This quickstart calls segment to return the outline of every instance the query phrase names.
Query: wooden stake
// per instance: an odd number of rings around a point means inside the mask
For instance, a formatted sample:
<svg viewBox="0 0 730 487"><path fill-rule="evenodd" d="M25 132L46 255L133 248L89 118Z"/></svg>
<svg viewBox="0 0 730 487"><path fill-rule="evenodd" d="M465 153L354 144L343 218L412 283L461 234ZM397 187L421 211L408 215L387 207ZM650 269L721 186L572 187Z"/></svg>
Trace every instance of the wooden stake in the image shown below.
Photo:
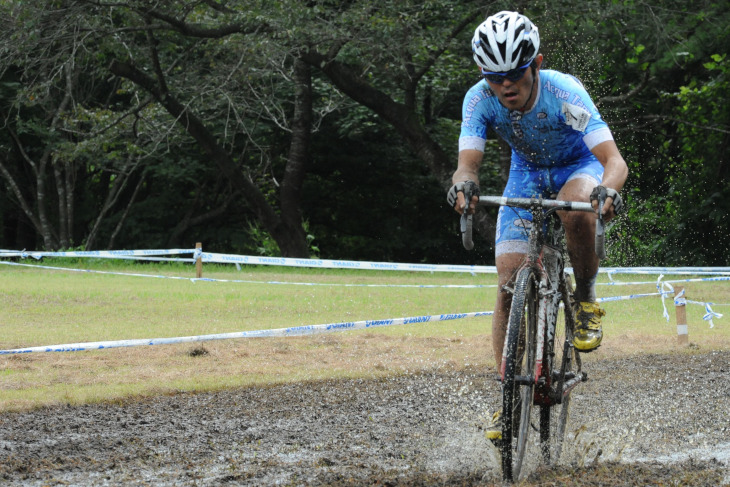
<svg viewBox="0 0 730 487"><path fill-rule="evenodd" d="M202 257L198 256L196 260L196 277L201 279L202 275ZM198 242L197 244L196 242L196 254L199 254L202 249L202 243Z"/></svg>
<svg viewBox="0 0 730 487"><path fill-rule="evenodd" d="M683 294L684 288L678 286L675 290L675 306L677 327L678 341L678 345L688 345L688 327L686 317L686 299Z"/></svg>

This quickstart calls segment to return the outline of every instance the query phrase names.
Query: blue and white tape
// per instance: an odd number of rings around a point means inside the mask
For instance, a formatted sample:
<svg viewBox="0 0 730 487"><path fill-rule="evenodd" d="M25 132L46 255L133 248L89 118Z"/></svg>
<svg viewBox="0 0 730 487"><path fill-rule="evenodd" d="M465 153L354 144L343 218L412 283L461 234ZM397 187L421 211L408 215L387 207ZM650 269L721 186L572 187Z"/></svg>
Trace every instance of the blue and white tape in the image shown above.
<svg viewBox="0 0 730 487"><path fill-rule="evenodd" d="M494 273L497 269L492 266L465 266L385 263L337 260L279 258L206 253L198 249L141 250L46 252L35 252L0 250L0 258L84 257L149 260L181 260L161 256L192 254L193 258L183 259L187 262L194 261L198 258L205 262L218 263L234 263L238 268L241 264L376 270L391 270L445 272ZM0 354L57 351L72 351L187 342L236 338L290 336L411 323L440 321L470 317L490 315L494 312L479 312L373 321L366 321L307 326L199 336L79 343L10 350L0 350ZM636 294L601 298L597 302L606 302L660 296L664 310L663 315L669 322L669 314L664 303L665 298L675 292L670 282L730 281L730 267L705 268L693 267L679 268L608 268L600 270L608 273L611 282L605 285L632 285L653 283L621 283L613 281L613 275L618 273L633 274L649 274L662 272L656 281L657 293ZM440 285L352 284L211 279L116 272L47 266L36 264L26 264L0 260L0 264L24 266L68 271L197 281L318 286L412 287L423 288L476 288L497 287L497 285ZM702 318L714 327L713 319L724 316L711 310L714 303L687 300L681 295L674 298L687 303L704 305L706 313ZM710 277L668 281L663 281L664 274L715 275Z"/></svg>
<svg viewBox="0 0 730 487"><path fill-rule="evenodd" d="M493 315L491 311L479 312L431 315L381 320L371 320L314 325L310 325L282 328L214 334L166 338L136 339L75 343L4 350L0 350L0 355L19 354L43 352L59 352L82 351L129 347L158 345L242 338L285 337L309 335L332 332L366 329L388 326L429 323Z"/></svg>
<svg viewBox="0 0 730 487"><path fill-rule="evenodd" d="M712 310L711 305L713 303L706 303L690 301L696 304L700 304L705 306L706 315L703 315L703 320L704 320L709 322L710 328L714 328L713 318L721 318L723 315Z"/></svg>
<svg viewBox="0 0 730 487"><path fill-rule="evenodd" d="M168 255L194 254L197 249L143 249L141 250L120 250L98 251L61 251L57 252L47 251L28 251L0 250L0 258L10 258L15 257L40 259L44 257L77 257L100 258L144 257Z"/></svg>
<svg viewBox="0 0 730 487"><path fill-rule="evenodd" d="M161 279L186 280L193 282L214 282L279 285L314 286L345 287L384 287L407 288L453 288L464 289L495 288L500 286L496 284L492 285L465 284L461 285L457 284L375 284L331 283L304 282L282 281L269 281L234 279L221 279L201 277L201 278L147 274L108 271L50 266L39 264L27 264L0 260L0 265L27 267L42 269L108 275L112 275Z"/></svg>
<svg viewBox="0 0 730 487"><path fill-rule="evenodd" d="M12 258L75 257L106 258L123 259L138 258L142 260L174 260L161 257L172 255L191 255L191 257L179 260L186 262L194 262L199 256L204 263L217 263L257 265L270 265L296 267L410 271L439 272L496 273L496 266L403 263L295 258L256 256L203 252L201 248L193 249L162 249L59 252L0 250L0 258ZM598 269L600 273L608 273L610 280L616 274L637 274L710 275L730 275L730 267L610 267ZM567 272L572 273L572 269L568 267Z"/></svg>

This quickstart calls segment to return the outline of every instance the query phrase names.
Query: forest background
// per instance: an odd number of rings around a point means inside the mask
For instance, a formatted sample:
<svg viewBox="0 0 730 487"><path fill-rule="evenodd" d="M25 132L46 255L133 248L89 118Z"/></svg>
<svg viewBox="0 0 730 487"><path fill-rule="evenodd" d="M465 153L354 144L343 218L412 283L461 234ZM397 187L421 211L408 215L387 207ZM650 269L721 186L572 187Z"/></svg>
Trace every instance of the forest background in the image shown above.
<svg viewBox="0 0 730 487"><path fill-rule="evenodd" d="M651 0L492 2L461 0L284 1L264 0L228 1L0 0L0 248L27 250L189 248L202 241L205 250L218 252L401 262L492 264L495 212L479 211L477 249L469 254L460 247L457 216L444 200L456 160L463 95L479 79L469 45L475 27L488 15L506 9L522 11L539 27L545 67L579 76L608 122L631 173L623 194L629 210L609 231L609 265L726 265L730 258L730 197L728 149L730 138L730 28L730 4L724 1ZM509 148L492 136L481 173L482 194L501 194L509 166Z"/></svg>

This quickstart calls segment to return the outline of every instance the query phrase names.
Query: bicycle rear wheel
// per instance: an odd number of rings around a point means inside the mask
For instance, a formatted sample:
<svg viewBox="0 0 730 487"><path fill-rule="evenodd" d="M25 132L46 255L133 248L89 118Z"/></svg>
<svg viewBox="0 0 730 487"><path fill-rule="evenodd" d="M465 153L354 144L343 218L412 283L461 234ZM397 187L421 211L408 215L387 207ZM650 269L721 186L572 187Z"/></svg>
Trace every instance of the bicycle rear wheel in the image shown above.
<svg viewBox="0 0 730 487"><path fill-rule="evenodd" d="M542 363L548 368L547 372L551 377L551 404L542 405L540 411L540 441L543 459L546 464L554 464L558 462L562 451L570 406L571 390L570 381L575 382L580 372L575 367L573 342L574 326L572 286L569 276L566 276L565 287L560 289L563 308L562 317L556 316L554 339L551 341L546 335L545 340L545 358ZM549 325L545 331L548 333Z"/></svg>
<svg viewBox="0 0 730 487"><path fill-rule="evenodd" d="M531 426L530 417L534 396L536 360L537 316L539 304L538 285L537 278L533 270L528 268L520 271L516 280L509 319L504 360L502 442L501 446L503 479L510 482L519 478L522 467Z"/></svg>

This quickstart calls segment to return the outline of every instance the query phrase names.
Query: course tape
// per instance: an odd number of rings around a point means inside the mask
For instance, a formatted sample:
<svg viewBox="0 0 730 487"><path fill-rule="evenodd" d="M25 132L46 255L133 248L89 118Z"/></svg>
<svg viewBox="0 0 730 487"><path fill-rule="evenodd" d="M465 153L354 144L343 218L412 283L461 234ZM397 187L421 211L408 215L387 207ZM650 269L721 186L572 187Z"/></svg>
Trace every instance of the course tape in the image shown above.
<svg viewBox="0 0 730 487"><path fill-rule="evenodd" d="M334 283L297 282L289 281L269 281L234 279L198 278L175 276L120 272L52 266L37 264L26 264L17 262L0 260L0 265L27 267L74 272L89 273L124 276L145 277L151 278L210 282L265 284L290 285L313 286L373 287L437 288L495 288L499 285L438 285L416 284L411 285L405 284L368 284ZM669 280L662 282L671 283L706 282L730 281L730 276L720 276L718 277L694 278L689 279ZM657 281L622 282L612 281L605 283L596 283L597 286L629 286L655 284ZM128 258L135 259L134 257L119 257L123 259ZM145 257L136 259L145 260ZM617 297L618 300L626 297Z"/></svg>
<svg viewBox="0 0 730 487"><path fill-rule="evenodd" d="M713 311L712 306L715 306L715 303L689 300L685 298L685 289L683 289L677 294L669 281L662 281L663 275L659 275L656 285L659 292L655 294L661 295L661 299L663 308L663 315L668 322L671 321L665 303L665 297L671 294L675 295L674 300L675 306L686 306L688 303L701 305L705 307L706 312L703 316L703 320L709 322L710 328L714 328L713 318L720 318L724 315ZM728 280L730 278L716 277L714 278L692 279L677 281L670 282L683 282L712 281Z"/></svg>
<svg viewBox="0 0 730 487"><path fill-rule="evenodd" d="M380 320L367 320L355 322L347 322L250 331L180 337L144 339L132 339L109 341L85 342L4 350L0 350L0 355L21 354L43 352L62 352L95 350L115 348L145 346L242 338L282 337L310 335L322 333L363 329L388 326L445 321L474 317L489 316L493 315L494 311L481 311L483 312L459 313L421 316ZM599 303L655 296L661 296L663 301L665 296L672 293L668 291L661 291L657 293L631 294L633 295L598 298ZM714 327L712 317L720 318L724 315L712 311L709 303L686 300L687 303L700 304L705 305L707 313L702 318L710 323L710 328ZM683 299L680 294L675 302L679 303Z"/></svg>
<svg viewBox="0 0 730 487"><path fill-rule="evenodd" d="M5 258L13 257L28 258L32 257L38 260L44 257L77 257L100 258L144 257L168 255L195 254L196 249L139 249L137 250L120 250L98 251L66 251L60 252L40 251L30 251L0 250L0 257Z"/></svg>
<svg viewBox="0 0 730 487"><path fill-rule="evenodd" d="M496 266L462 265L448 265L380 262L341 260L315 259L255 256L204 252L201 248L193 249L161 249L59 252L0 250L0 258L31 258L39 259L46 257L81 257L127 259L136 257L142 260L155 260L155 256L162 260L159 256L191 254L191 258L179 259L185 262L193 262L199 257L203 263L214 263L260 265L270 265L299 267L412 271L445 272L496 273ZM598 270L602 273L608 273L610 279L614 274L657 274L730 275L730 267L605 267ZM567 272L572 273L572 269L568 268Z"/></svg>
<svg viewBox="0 0 730 487"><path fill-rule="evenodd" d="M442 272L496 273L496 266L456 265L441 265L339 260L252 256L203 252L200 248L195 249L140 250L90 251L52 252L0 251L0 258L26 258L30 257L38 259L45 257L80 257L109 258L150 257L158 255L193 254L193 259L185 259L186 263L200 258L203 263L211 263L259 265L271 265L297 267L330 268L372 270L388 270Z"/></svg>
<svg viewBox="0 0 730 487"><path fill-rule="evenodd" d="M316 259L294 259L203 253L201 249L188 249L108 251L34 252L0 250L0 257L15 257L40 259L45 256L60 257L89 257L152 260L154 256L193 253L193 262L198 258L207 262L264 265L282 265L357 269L465 272L494 272L496 268L485 266L446 266L346 261L331 261ZM323 325L312 325L289 328L182 337L79 343L6 350L0 350L0 355L22 353L60 351L77 351L86 350L239 338L296 336L318 333L413 323L450 320L475 316L488 316L494 312L478 312L382 320L339 323ZM497 287L496 285L414 285L314 283L271 281L235 280L170 276L93 270L26 264L0 260L0 264L43 268L48 269L92 273L198 281L279 284L316 286L412 287L423 288L474 288ZM605 268L611 282L606 285L631 285L651 283L623 283L613 281L612 275L617 273L636 274L648 274L663 270L668 274L723 275L729 273L726 268L708 268L687 267L683 268ZM663 300L675 291L670 282L728 281L730 276L723 276L667 281L663 281L664 272L655 281L658 292L599 298L597 302L605 302L634 299L660 295L664 310L663 315L669 322L669 315ZM709 322L710 328L714 327L713 319L724 316L711 310L714 303L686 300L681 294L675 298L675 305L689 303L703 305L706 312L702 319ZM164 260L172 259L157 257Z"/></svg>
<svg viewBox="0 0 730 487"><path fill-rule="evenodd" d="M269 281L253 280L231 279L197 278L173 276L107 271L49 266L38 264L26 264L0 260L0 265L28 267L44 269L97 274L155 278L160 279L186 280L194 282L215 282L236 283L259 284L286 285L313 286L370 287L390 287L413 288L495 288L499 285L466 285L450 284L438 285L416 284L364 284L342 283L325 283L305 282L283 281Z"/></svg>
<svg viewBox="0 0 730 487"><path fill-rule="evenodd" d="M492 315L493 311L461 313L411 317L392 319L334 323L330 324L310 325L274 329L237 332L169 338L137 339L75 343L4 350L0 350L0 355L19 354L42 352L58 352L83 351L127 347L145 346L243 338L284 337L310 335L322 333L374 328L388 326L437 322Z"/></svg>
<svg viewBox="0 0 730 487"><path fill-rule="evenodd" d="M118 272L48 266L37 264L26 264L0 260L0 264L76 272L116 275L192 281L263 284L282 285L317 286L366 287L434 288L495 288L499 285L429 285L417 284L413 285L405 284L362 284L277 281L244 280L236 279L190 278L186 277ZM658 293L635 294L602 298L597 299L597 302L606 302L635 299L652 296L662 296L663 315L668 322L670 319L664 300L669 295L674 294L674 289L670 283L730 281L730 276L722 276L663 281L664 274L660 274L656 282ZM725 306L711 302L687 301L687 302L704 306L706 310L703 320L708 321L710 328L714 327L713 318L719 318L724 315L713 311L712 306ZM606 283L598 283L606 285L630 285L649 284L655 281L641 282L612 282Z"/></svg>

